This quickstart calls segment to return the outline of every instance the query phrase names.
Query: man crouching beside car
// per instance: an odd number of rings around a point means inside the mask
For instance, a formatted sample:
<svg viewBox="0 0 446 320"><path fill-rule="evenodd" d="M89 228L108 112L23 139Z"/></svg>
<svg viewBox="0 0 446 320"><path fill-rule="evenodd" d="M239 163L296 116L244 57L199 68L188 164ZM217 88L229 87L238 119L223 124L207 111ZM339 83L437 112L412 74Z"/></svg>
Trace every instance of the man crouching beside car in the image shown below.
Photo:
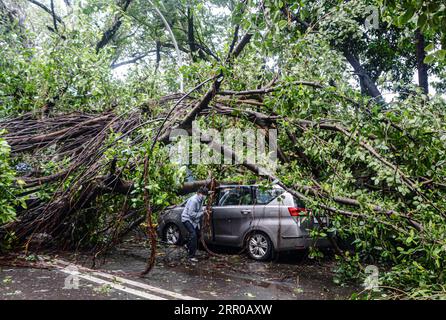
<svg viewBox="0 0 446 320"><path fill-rule="evenodd" d="M198 244L198 240L200 233L200 222L203 215L202 207L203 205L204 199L208 194L208 189L205 187L201 187L196 194L189 198L186 203L185 207L181 215L181 220L183 224L187 230L189 234L189 238L187 243L188 253L188 257L189 261L194 262L198 261L195 257L196 252Z"/></svg>

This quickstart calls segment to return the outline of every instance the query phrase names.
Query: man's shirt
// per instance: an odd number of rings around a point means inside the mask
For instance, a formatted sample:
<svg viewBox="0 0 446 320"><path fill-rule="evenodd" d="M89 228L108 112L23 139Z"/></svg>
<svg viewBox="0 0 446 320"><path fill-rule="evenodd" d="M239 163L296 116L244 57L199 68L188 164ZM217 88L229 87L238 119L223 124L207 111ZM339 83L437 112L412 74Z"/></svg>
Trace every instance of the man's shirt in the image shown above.
<svg viewBox="0 0 446 320"><path fill-rule="evenodd" d="M190 197L186 203L185 207L183 210L181 217L181 221L184 222L189 221L194 227L195 228L199 228L200 222L200 220L203 214L202 209L202 205L204 197L202 195L196 194L194 196Z"/></svg>

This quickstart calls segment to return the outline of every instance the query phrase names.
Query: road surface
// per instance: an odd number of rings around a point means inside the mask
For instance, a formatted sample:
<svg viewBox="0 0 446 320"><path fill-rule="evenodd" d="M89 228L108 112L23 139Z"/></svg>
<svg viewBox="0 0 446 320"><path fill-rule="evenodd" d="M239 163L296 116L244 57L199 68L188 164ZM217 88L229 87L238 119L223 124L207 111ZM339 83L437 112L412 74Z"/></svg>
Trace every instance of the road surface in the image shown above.
<svg viewBox="0 0 446 320"><path fill-rule="evenodd" d="M160 246L157 257L157 262L153 270L144 278L139 277L139 273L144 269L148 254L148 250L138 242L130 241L114 249L93 271L91 255L85 254L45 254L55 267L51 269L42 269L7 267L2 267L0 273L0 299L148 299L152 300L175 299L238 299L242 300L261 299L265 300L304 299L347 299L357 288L350 286L338 286L333 281L334 262L329 258L319 262L310 259L304 254L289 254L280 256L275 262L256 262L249 259L243 254L226 249L218 251L220 256L210 256L201 251L198 263L192 264L187 261L185 248Z"/></svg>

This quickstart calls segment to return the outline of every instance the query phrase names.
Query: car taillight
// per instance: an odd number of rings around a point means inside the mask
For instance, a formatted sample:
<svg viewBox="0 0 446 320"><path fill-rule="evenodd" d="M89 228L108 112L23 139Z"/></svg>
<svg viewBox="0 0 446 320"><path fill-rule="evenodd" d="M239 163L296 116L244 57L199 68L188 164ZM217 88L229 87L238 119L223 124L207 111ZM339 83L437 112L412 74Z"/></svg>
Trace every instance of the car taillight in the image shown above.
<svg viewBox="0 0 446 320"><path fill-rule="evenodd" d="M307 209L305 208L293 207L289 207L288 210L291 216L294 217L303 216L307 215Z"/></svg>

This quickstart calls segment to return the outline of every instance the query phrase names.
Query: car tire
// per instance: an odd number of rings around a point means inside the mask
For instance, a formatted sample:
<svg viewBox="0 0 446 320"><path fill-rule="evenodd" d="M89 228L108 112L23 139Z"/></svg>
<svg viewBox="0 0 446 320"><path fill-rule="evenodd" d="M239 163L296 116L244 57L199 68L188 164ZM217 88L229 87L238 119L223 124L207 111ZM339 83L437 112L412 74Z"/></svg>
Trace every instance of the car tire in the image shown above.
<svg viewBox="0 0 446 320"><path fill-rule="evenodd" d="M163 232L163 241L170 245L181 245L182 241L182 236L181 231L178 225L174 223L169 223L164 227Z"/></svg>
<svg viewBox="0 0 446 320"><path fill-rule="evenodd" d="M274 250L272 242L266 234L262 232L255 231L250 234L247 238L246 245L246 249L248 254L251 259L259 261L266 261L271 259L273 255Z"/></svg>

